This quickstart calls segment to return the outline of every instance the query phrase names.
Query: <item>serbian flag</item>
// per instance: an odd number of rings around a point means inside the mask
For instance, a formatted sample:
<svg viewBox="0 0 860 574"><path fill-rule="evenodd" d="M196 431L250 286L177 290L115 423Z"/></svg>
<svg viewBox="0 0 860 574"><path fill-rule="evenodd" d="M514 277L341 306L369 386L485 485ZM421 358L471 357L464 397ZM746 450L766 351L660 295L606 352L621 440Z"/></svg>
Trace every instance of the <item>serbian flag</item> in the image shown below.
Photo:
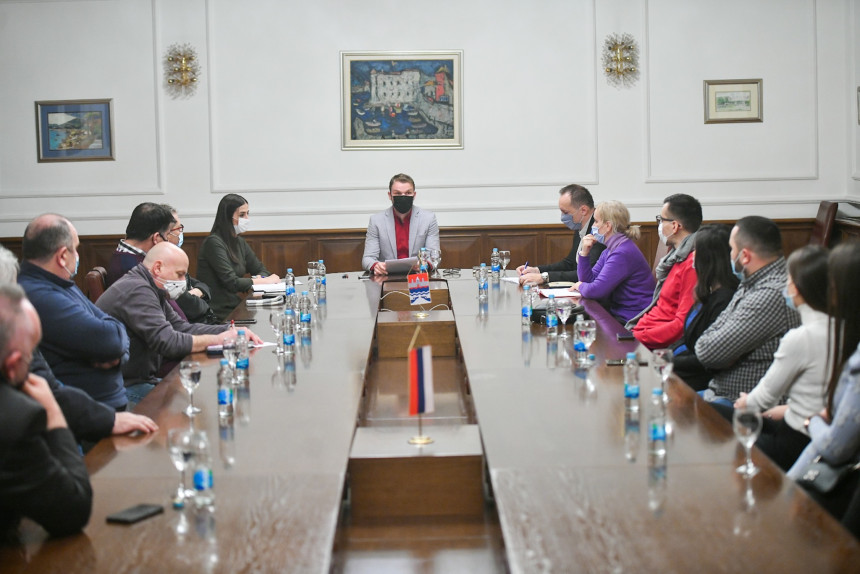
<svg viewBox="0 0 860 574"><path fill-rule="evenodd" d="M414 348L409 352L408 364L409 374L409 415L427 413L432 413L434 409L432 360L431 345Z"/></svg>

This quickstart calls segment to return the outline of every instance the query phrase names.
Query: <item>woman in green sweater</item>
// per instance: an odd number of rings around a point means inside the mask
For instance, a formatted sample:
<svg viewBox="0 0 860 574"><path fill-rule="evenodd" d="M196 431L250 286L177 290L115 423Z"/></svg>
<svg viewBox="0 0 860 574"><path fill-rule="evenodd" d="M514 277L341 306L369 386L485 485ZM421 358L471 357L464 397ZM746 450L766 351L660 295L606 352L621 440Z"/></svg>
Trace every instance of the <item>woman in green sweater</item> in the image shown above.
<svg viewBox="0 0 860 574"><path fill-rule="evenodd" d="M211 287L211 308L221 321L242 301L237 294L249 291L254 284L278 283L281 279L276 275L270 274L253 252L248 244L240 235L249 229L249 204L243 197L236 194L228 194L220 201L210 236L205 239L201 247L198 259L197 278Z"/></svg>

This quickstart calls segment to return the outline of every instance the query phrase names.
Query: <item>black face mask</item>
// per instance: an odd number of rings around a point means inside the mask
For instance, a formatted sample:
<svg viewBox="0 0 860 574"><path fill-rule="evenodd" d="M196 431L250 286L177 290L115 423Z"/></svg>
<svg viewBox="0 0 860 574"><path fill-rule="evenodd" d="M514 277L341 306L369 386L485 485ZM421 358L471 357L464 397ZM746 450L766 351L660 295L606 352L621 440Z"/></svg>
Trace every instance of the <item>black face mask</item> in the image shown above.
<svg viewBox="0 0 860 574"><path fill-rule="evenodd" d="M393 206L396 211L401 214L405 214L409 212L412 208L414 196L408 196L403 195L399 196L393 196Z"/></svg>

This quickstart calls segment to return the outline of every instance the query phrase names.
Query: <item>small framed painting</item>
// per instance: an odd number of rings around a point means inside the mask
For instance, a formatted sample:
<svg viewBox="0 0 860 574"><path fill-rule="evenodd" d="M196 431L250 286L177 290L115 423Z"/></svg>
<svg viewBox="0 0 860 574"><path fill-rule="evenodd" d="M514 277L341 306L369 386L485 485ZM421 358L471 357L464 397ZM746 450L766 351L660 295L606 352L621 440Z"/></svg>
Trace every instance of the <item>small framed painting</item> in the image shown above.
<svg viewBox="0 0 860 574"><path fill-rule="evenodd" d="M36 101L37 153L38 162L84 161L114 160L112 106L112 99L95 99L91 100Z"/></svg>
<svg viewBox="0 0 860 574"><path fill-rule="evenodd" d="M743 80L704 80L704 124L721 123L763 122L762 79L745 79Z"/></svg>

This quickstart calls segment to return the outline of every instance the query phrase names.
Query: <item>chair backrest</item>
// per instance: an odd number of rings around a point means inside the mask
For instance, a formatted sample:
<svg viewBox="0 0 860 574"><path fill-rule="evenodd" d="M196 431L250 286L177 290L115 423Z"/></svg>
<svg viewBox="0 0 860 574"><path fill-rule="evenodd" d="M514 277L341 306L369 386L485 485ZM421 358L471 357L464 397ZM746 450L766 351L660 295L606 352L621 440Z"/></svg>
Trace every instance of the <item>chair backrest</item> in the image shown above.
<svg viewBox="0 0 860 574"><path fill-rule="evenodd" d="M838 202L821 201L819 207L815 220L809 244L814 245L819 245L825 247L829 247L835 223L838 206Z"/></svg>
<svg viewBox="0 0 860 574"><path fill-rule="evenodd" d="M94 304L104 292L106 288L106 271L104 267L96 266L86 274L84 282L87 296Z"/></svg>

